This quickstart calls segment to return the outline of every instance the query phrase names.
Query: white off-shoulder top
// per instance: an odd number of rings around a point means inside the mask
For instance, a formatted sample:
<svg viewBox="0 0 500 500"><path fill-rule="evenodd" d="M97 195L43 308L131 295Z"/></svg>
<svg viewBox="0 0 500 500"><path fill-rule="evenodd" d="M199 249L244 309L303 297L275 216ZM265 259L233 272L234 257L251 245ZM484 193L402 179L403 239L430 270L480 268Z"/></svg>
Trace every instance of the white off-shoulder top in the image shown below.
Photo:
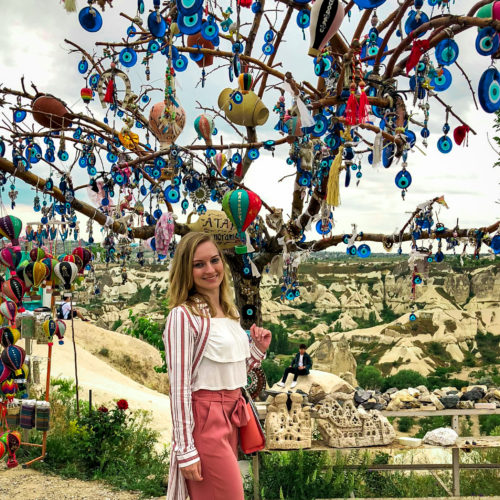
<svg viewBox="0 0 500 500"><path fill-rule="evenodd" d="M205 350L196 375L192 383L192 392L202 389L211 390L231 390L246 386L247 380L246 360L250 355L249 340L247 334L240 325L238 321L228 318L210 318L210 330Z"/></svg>

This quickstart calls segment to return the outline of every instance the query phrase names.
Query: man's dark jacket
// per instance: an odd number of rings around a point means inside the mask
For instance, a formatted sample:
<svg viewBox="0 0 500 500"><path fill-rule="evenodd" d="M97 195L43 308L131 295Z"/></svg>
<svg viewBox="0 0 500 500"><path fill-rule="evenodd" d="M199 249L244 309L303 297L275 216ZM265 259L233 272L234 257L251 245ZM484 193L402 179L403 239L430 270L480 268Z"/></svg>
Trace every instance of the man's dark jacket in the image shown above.
<svg viewBox="0 0 500 500"><path fill-rule="evenodd" d="M309 372L312 367L312 361L308 353L306 351L303 356L303 363L305 367L305 374L309 374ZM292 367L297 369L299 365L300 353L297 353L292 362Z"/></svg>

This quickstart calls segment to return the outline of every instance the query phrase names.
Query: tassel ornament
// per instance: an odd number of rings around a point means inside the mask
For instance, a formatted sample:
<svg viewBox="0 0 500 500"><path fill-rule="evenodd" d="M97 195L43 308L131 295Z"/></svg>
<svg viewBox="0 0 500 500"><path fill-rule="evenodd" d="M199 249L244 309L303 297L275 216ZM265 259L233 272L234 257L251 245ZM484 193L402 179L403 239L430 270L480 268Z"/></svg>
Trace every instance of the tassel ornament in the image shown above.
<svg viewBox="0 0 500 500"><path fill-rule="evenodd" d="M113 78L111 78L108 82L104 99L104 103L105 102L109 104L113 104L114 102L114 91L115 87Z"/></svg>
<svg viewBox="0 0 500 500"><path fill-rule="evenodd" d="M77 8L76 7L76 0L64 0L64 6L65 10L69 13L74 12L76 12Z"/></svg>
<svg viewBox="0 0 500 500"><path fill-rule="evenodd" d="M340 146L337 154L330 168L327 187L327 191L326 202L331 206L336 207L340 205L340 200L339 181L340 171L342 167L342 158L343 154L344 146Z"/></svg>
<svg viewBox="0 0 500 500"><path fill-rule="evenodd" d="M356 84L351 82L350 87L350 95L348 99L345 112L345 116L346 120L349 125L357 125L357 116L358 106L356 96L355 94L356 90Z"/></svg>
<svg viewBox="0 0 500 500"><path fill-rule="evenodd" d="M360 94L358 112L358 123L366 123L368 120L369 109L370 111L368 97L365 92L365 88L366 84L362 79L359 84L360 90Z"/></svg>

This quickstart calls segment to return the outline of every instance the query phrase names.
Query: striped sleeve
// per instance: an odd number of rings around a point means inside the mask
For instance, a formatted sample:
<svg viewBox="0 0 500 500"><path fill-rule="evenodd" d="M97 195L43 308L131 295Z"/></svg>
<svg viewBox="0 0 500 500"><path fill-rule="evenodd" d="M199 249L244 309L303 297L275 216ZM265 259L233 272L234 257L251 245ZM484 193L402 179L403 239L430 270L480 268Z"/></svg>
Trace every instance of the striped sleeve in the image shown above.
<svg viewBox="0 0 500 500"><path fill-rule="evenodd" d="M194 332L186 312L183 308L177 307L172 309L168 316L163 336L170 382L170 394L173 434L178 464L181 468L192 464L200 460L194 444L193 434L194 422L192 408L191 389L192 364L194 348Z"/></svg>
<svg viewBox="0 0 500 500"><path fill-rule="evenodd" d="M254 368L259 367L266 354L259 350L256 346L254 342L250 340L250 356L246 360L246 364L247 372L251 371Z"/></svg>

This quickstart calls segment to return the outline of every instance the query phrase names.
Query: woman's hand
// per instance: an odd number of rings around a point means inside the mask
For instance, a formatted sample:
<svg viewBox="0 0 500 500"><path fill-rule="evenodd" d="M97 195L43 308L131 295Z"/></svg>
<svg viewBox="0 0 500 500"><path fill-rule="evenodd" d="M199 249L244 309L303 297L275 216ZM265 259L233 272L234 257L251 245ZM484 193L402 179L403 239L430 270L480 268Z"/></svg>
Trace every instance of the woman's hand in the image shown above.
<svg viewBox="0 0 500 500"><path fill-rule="evenodd" d="M261 327L257 327L255 323L250 327L251 336L256 346L261 352L265 353L269 347L270 343L271 343L272 335L270 331Z"/></svg>
<svg viewBox="0 0 500 500"><path fill-rule="evenodd" d="M203 479L202 475L201 474L201 461L199 461L183 468L179 468L184 478L188 480L198 481L202 481Z"/></svg>

